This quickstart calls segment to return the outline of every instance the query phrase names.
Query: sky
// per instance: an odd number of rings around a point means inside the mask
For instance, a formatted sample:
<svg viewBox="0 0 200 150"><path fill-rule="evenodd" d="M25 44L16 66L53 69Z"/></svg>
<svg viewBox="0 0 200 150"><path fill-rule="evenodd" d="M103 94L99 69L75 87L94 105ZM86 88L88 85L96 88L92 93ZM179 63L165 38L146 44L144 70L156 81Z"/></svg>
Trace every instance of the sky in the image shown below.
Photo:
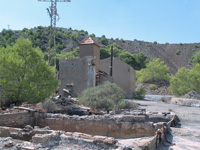
<svg viewBox="0 0 200 150"><path fill-rule="evenodd" d="M58 12L60 19L57 23L57 27L69 28L88 31L89 35L93 33L100 38L103 34L108 38L117 38L127 40L133 40L135 39L143 41L152 42L156 41L159 43L200 43L200 0L71 0L71 2L58 2ZM50 20L46 8L50 7L50 2L40 2L37 0L0 0L0 32L2 29L21 30L24 28L33 28L39 26L49 26Z"/></svg>

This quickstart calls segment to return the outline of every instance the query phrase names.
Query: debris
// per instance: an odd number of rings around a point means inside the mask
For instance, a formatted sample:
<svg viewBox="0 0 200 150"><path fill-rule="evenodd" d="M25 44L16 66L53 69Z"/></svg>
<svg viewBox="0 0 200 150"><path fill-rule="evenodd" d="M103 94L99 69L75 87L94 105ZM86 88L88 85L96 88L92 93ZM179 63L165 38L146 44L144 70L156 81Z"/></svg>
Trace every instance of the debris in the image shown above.
<svg viewBox="0 0 200 150"><path fill-rule="evenodd" d="M15 106L12 108L17 109L26 110L30 112L36 112L36 110L25 107L21 107Z"/></svg>
<svg viewBox="0 0 200 150"><path fill-rule="evenodd" d="M5 143L4 146L7 147L12 147L14 145L12 141L9 141Z"/></svg>
<svg viewBox="0 0 200 150"><path fill-rule="evenodd" d="M28 132L33 130L33 127L29 125L26 125L24 129L23 127L23 131Z"/></svg>
<svg viewBox="0 0 200 150"><path fill-rule="evenodd" d="M47 113L47 111L48 110L44 109L39 108L38 110L37 108L37 112L42 113Z"/></svg>
<svg viewBox="0 0 200 150"><path fill-rule="evenodd" d="M200 94L199 94L194 90L192 90L183 96L182 97L182 98L193 99L200 99Z"/></svg>

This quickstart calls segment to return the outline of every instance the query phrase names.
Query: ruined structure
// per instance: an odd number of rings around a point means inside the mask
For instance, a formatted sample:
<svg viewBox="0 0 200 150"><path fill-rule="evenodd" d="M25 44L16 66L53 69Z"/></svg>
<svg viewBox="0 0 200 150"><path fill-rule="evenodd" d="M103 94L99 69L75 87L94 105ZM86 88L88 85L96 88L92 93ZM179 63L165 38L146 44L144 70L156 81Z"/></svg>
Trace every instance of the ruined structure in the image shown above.
<svg viewBox="0 0 200 150"><path fill-rule="evenodd" d="M65 94L63 89L64 89L68 88L66 86L70 84L72 87L74 91L74 95L76 96L82 91L87 88L95 86L96 71L96 67L94 62L94 58L89 56L87 57L86 57L78 59L62 59L59 66L60 70L59 78L61 82L59 93L59 95L60 95L64 96Z"/></svg>
<svg viewBox="0 0 200 150"><path fill-rule="evenodd" d="M146 148L150 150L154 150L158 145L158 141L166 139L166 133L168 132L168 128L176 122L175 114L171 112L162 113L154 112L147 112L142 109L139 110L125 111L119 114L110 114L86 116L72 116L61 114L54 114L42 112L36 109L23 108L28 110L15 109L17 110L4 111L0 113L0 148L11 147L10 149L27 149L32 150L41 149L46 149L50 147L54 147L58 149L76 149L77 145L81 149L85 150L86 149L126 149L124 148L142 150ZM132 138L136 138L130 145L124 145L120 140L114 139L117 138L121 139ZM25 140L20 144L15 144L20 141L15 141L15 139L20 140ZM148 136L150 137L143 137ZM1 138L6 137L8 138Z"/></svg>
<svg viewBox="0 0 200 150"><path fill-rule="evenodd" d="M80 93L85 89L101 84L106 81L114 82L120 86L125 92L125 97L127 98L131 98L135 89L135 72L133 68L127 64L115 58L113 64L114 65L113 70L113 76L109 75L110 62L110 58L100 61L100 46L90 37L89 37L85 39L78 45L80 46L79 53L79 58L73 59L66 59L68 60L63 59L60 61L60 65L59 78L61 82L61 84L59 90L59 95L64 96L67 89L66 89L68 85L72 85L74 94L76 96Z"/></svg>
<svg viewBox="0 0 200 150"><path fill-rule="evenodd" d="M135 72L133 68L129 65L116 58L114 58L113 61L113 68L112 66L113 72L113 76L112 76L115 83L121 87L125 92L125 97L130 98L133 96L133 92L135 92ZM109 74L110 68L110 59L112 58L106 58L108 59L101 60L100 63L100 70L101 70Z"/></svg>

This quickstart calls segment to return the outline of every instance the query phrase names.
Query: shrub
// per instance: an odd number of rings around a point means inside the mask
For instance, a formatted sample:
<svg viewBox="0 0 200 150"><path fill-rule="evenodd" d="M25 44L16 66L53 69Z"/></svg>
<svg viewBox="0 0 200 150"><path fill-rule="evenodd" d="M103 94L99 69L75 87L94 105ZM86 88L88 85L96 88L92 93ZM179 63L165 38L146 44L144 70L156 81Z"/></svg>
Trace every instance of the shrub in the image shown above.
<svg viewBox="0 0 200 150"><path fill-rule="evenodd" d="M125 43L125 41L122 37L120 41L123 43Z"/></svg>
<svg viewBox="0 0 200 150"><path fill-rule="evenodd" d="M157 85L153 84L149 84L151 85L149 86L150 90L154 90L157 89Z"/></svg>
<svg viewBox="0 0 200 150"><path fill-rule="evenodd" d="M134 93L134 98L137 99L144 99L146 92L147 91L143 88L140 88L139 90Z"/></svg>
<svg viewBox="0 0 200 150"><path fill-rule="evenodd" d="M176 55L180 55L181 51L179 50L178 49L175 53Z"/></svg>
<svg viewBox="0 0 200 150"><path fill-rule="evenodd" d="M194 45L195 48L199 48L197 44Z"/></svg>
<svg viewBox="0 0 200 150"><path fill-rule="evenodd" d="M157 41L152 42L156 45L157 43L158 45Z"/></svg>
<svg viewBox="0 0 200 150"><path fill-rule="evenodd" d="M115 110L126 109L133 109L138 108L138 104L133 102L129 102L124 100L120 100L122 101L119 101L118 105L115 106Z"/></svg>
<svg viewBox="0 0 200 150"><path fill-rule="evenodd" d="M167 42L164 44L168 45L170 43Z"/></svg>
<svg viewBox="0 0 200 150"><path fill-rule="evenodd" d="M113 83L106 81L104 84L84 90L78 97L78 100L79 104L82 104L86 106L90 107L94 109L101 109L107 111L111 110L124 109L128 107L128 102L121 100L123 97L123 93L124 93L122 89L114 83Z"/></svg>

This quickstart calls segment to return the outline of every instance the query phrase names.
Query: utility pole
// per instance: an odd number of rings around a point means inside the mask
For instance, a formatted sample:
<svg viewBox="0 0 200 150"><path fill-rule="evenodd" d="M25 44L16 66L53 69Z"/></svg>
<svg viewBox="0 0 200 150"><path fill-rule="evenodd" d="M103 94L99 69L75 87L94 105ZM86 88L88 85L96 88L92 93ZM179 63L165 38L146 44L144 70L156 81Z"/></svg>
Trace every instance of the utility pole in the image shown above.
<svg viewBox="0 0 200 150"><path fill-rule="evenodd" d="M110 67L110 76L114 75L113 74L113 46L111 46L111 60L110 64L111 62Z"/></svg>
<svg viewBox="0 0 200 150"><path fill-rule="evenodd" d="M2 108L2 89L0 84L0 108Z"/></svg>
<svg viewBox="0 0 200 150"><path fill-rule="evenodd" d="M58 15L58 19L59 21L59 17L57 11L57 2L71 2L71 0L37 0L40 2L51 2L51 4L50 9L47 8L48 13L50 17L50 30L49 41L48 56L48 63L50 63L50 52L52 43L52 39L53 39L54 49L54 66L56 70L56 25L57 17Z"/></svg>

